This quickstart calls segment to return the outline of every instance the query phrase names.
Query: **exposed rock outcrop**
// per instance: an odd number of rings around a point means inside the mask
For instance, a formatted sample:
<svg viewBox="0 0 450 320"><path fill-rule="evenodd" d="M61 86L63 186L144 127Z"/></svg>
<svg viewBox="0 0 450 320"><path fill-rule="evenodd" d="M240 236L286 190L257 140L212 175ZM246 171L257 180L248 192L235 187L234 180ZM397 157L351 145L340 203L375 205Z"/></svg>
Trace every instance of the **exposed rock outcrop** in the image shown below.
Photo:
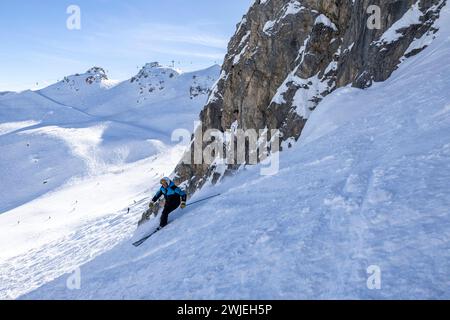
<svg viewBox="0 0 450 320"><path fill-rule="evenodd" d="M77 92L80 91L83 86L101 85L109 83L109 79L106 72L103 68L99 67L92 67L83 74L79 74L79 73L72 75L64 77L62 81L58 83L58 90L62 90L66 89Z"/></svg>
<svg viewBox="0 0 450 320"><path fill-rule="evenodd" d="M87 78L86 76L85 82L88 84L99 83L103 81L104 80L109 80L105 70L103 68L97 67L93 67L86 72Z"/></svg>
<svg viewBox="0 0 450 320"><path fill-rule="evenodd" d="M171 67L166 67L157 62L151 62L153 63L148 63L140 70L138 74L130 79L130 83L136 86L139 93L139 99L137 102L139 103L152 98L152 95L158 96L161 93L166 89L172 87L174 83L179 82L189 83L188 87L190 99L194 99L200 96L207 96L210 92L211 85L217 79L217 75L214 74L216 69L221 68L216 65L208 69L211 74L194 74L188 79L186 79L187 75Z"/></svg>
<svg viewBox="0 0 450 320"><path fill-rule="evenodd" d="M433 26L446 0L256 0L237 27L236 33L231 39L222 69L221 77L213 88L208 101L200 116L203 131L214 128L225 132L235 120L235 110L239 110L238 124L241 129L280 129L283 139L298 139L309 116L323 98L337 88L349 85L364 89L376 82L387 80L402 60L423 50L432 39L438 30ZM231 166L219 172L214 165L196 165L180 163L174 173L191 193L208 181L214 182L237 167Z"/></svg>

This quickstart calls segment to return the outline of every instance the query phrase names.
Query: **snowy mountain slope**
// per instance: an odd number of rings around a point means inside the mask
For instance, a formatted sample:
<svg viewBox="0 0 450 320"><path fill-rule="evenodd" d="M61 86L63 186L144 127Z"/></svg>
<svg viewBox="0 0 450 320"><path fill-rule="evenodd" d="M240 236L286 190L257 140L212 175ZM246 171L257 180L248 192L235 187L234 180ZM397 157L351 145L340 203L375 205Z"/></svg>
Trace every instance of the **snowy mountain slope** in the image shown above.
<svg viewBox="0 0 450 320"><path fill-rule="evenodd" d="M157 185L161 176L170 174L181 157L184 148L171 141L171 132L178 128L191 129L206 98L208 87L217 79L219 70L218 66L207 69L178 75L166 90L153 94L151 103L136 103L140 91L129 81L110 87L105 86L103 78L87 74L69 77L70 81L58 83L43 90L9 94L0 97L0 188L0 298L14 298L66 272L67 262L84 263L118 243L136 226L148 199L151 188ZM189 89L196 84L203 87L205 91L194 97ZM53 270L42 273L38 266L44 265ZM91 76L95 77L90 85L85 81ZM110 226L106 232L99 232L103 226ZM71 250L75 250L68 260L66 253ZM31 283L24 287L24 282Z"/></svg>
<svg viewBox="0 0 450 320"><path fill-rule="evenodd" d="M40 128L51 128L55 126L66 126L92 123L92 118L78 111L68 107L63 107L30 91L19 94L9 95L0 99L0 143L1 147L0 160L2 176L2 191L0 195L0 212L4 212L30 200L61 185L80 170L83 166L82 160L71 156L71 150L62 139L56 139L54 135L30 134L31 130L36 130ZM58 163L61 159L65 159L64 163Z"/></svg>
<svg viewBox="0 0 450 320"><path fill-rule="evenodd" d="M177 70L163 67L156 63L149 63L138 74L129 81L122 82L108 92L104 92L99 98L103 103L92 103L92 107L86 110L91 114L117 120L124 120L157 131L163 132L165 136L169 136L174 128L181 128L192 129L192 119L196 119L198 115L197 105L203 103L212 85L218 77L221 68L217 65L204 70L179 74ZM158 121L151 121L156 115L158 115ZM184 103L173 103L181 99Z"/></svg>
<svg viewBox="0 0 450 320"><path fill-rule="evenodd" d="M193 122L198 116L199 109L204 102L208 86L212 85L218 75L219 67L215 66L205 70L179 75L179 79L173 81L164 92L152 94L152 100L138 105L135 100L139 97L139 91L129 80L115 87L107 89L104 84L105 74L92 71L103 69L93 68L84 75L67 77L67 82L63 81L37 92L27 91L20 94L8 95L0 98L0 142L4 151L0 157L2 168L16 174L7 175L3 183L10 190L0 195L0 212L3 212L60 186L76 174L99 172L105 165L135 162L153 155L159 151L159 142L171 143L170 138L172 131L177 128L192 129ZM204 93L193 97L190 90L191 86L202 86ZM86 81L91 78L98 79L89 85ZM78 90L72 92L72 81ZM83 101L88 103L83 108Z"/></svg>
<svg viewBox="0 0 450 320"><path fill-rule="evenodd" d="M15 298L54 279L110 249L125 239L134 231L143 211L147 208L149 195L158 183L161 175L171 171L182 153L183 148L169 148L157 156L126 165L122 165L116 171L74 181L53 192L44 195L0 216L1 225L0 242L1 246L0 265L0 298L5 299Z"/></svg>
<svg viewBox="0 0 450 320"><path fill-rule="evenodd" d="M223 196L173 214L174 222L136 250L130 243L152 227L153 222L113 249L81 267L81 290L69 290L66 286L67 274L22 297L26 299L105 299L209 299L234 298L267 299L316 298L323 299L348 298L364 299L373 298L450 298L450 196L448 185L450 178L450 58L450 10L447 4L442 11L437 39L418 55L404 61L388 80L365 90L347 87L339 89L325 98L309 119L300 142L291 149L281 154L281 170L276 176L260 177L258 167L250 167L213 188L205 186L194 198L221 191ZM367 268L374 265L381 269L381 290L368 290L367 285ZM48 266L35 267L44 273Z"/></svg>
<svg viewBox="0 0 450 320"><path fill-rule="evenodd" d="M78 107L86 108L92 100L96 98L102 91L106 91L119 83L109 79L105 70L99 67L93 67L83 74L77 74L65 77L63 80L46 88L36 91L46 97L49 97L64 104L71 104L75 103Z"/></svg>

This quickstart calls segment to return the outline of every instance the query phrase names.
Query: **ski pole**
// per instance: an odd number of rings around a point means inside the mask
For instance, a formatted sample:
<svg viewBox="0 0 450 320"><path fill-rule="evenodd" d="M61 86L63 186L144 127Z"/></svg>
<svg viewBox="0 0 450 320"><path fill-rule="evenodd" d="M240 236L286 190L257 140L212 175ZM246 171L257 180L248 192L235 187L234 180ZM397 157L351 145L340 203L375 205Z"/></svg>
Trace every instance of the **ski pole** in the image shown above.
<svg viewBox="0 0 450 320"><path fill-rule="evenodd" d="M222 194L215 194L217 195L210 196L206 198L190 203L186 205L186 207L202 202L219 196Z"/></svg>

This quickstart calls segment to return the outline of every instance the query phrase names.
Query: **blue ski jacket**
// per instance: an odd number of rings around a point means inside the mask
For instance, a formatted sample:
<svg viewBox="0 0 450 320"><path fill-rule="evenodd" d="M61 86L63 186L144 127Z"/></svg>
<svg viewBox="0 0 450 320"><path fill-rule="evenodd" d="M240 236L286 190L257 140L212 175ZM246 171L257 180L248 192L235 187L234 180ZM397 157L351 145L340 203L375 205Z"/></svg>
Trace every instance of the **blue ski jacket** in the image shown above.
<svg viewBox="0 0 450 320"><path fill-rule="evenodd" d="M162 185L160 189L153 198L152 201L155 202L162 196L164 196L166 201L170 201L172 197L180 197L182 202L186 202L187 198L187 194L182 190L178 187L177 187L173 181L170 181L170 182L167 188L164 188Z"/></svg>

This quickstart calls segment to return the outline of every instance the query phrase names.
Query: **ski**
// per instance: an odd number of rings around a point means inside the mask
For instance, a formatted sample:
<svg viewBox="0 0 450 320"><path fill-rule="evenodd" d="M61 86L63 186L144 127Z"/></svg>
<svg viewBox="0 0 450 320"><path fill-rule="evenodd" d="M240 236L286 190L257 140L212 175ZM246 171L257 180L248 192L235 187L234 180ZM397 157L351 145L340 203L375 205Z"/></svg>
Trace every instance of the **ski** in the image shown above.
<svg viewBox="0 0 450 320"><path fill-rule="evenodd" d="M133 246L138 247L144 243L147 240L159 231L162 229L157 229L151 233L147 236L133 243ZM220 196L222 194L217 194L208 197L191 203L186 206L186 207L203 202L216 197Z"/></svg>
<svg viewBox="0 0 450 320"><path fill-rule="evenodd" d="M157 232L161 230L162 229L156 229L156 230L152 232L152 233L145 237L133 243L133 246L138 247L141 245L152 236L157 233Z"/></svg>

